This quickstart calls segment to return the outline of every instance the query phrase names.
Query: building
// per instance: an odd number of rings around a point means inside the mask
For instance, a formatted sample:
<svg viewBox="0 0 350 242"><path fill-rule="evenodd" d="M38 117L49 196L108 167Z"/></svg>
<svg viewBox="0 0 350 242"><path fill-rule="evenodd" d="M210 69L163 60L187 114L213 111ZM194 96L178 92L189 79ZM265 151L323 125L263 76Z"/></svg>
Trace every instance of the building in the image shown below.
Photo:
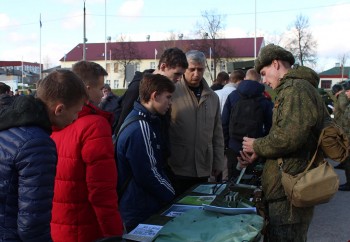
<svg viewBox="0 0 350 242"><path fill-rule="evenodd" d="M349 79L350 75L350 67L344 67L342 66L338 63L336 63L335 67L332 68L323 72L319 73L320 78L320 82L319 87L325 89L331 89L331 87L335 84Z"/></svg>
<svg viewBox="0 0 350 242"><path fill-rule="evenodd" d="M40 64L38 63L27 62L17 61L0 61L0 81L5 83L11 87L12 91L13 91L18 88L18 85L23 86L28 86L28 84L33 84L37 82L39 80L40 76Z"/></svg>
<svg viewBox="0 0 350 242"><path fill-rule="evenodd" d="M98 63L105 68L108 73L105 82L109 84L113 89L120 88L125 88L132 79L134 75L135 71L142 71L146 69L156 69L160 57L164 50L171 47L177 47L181 49L185 52L192 49L200 50L206 54L207 60L207 70L205 74L205 78L210 86L215 77L214 73L218 73L221 71L228 71L227 63L238 61L245 61L254 60L254 38L234 38L229 39L216 39L215 41L211 39L178 40L158 41L130 42L87 43L85 45L86 60ZM78 44L62 58L60 60L60 64L62 68L71 68L73 64L83 59L83 44ZM263 37L258 37L256 40L256 56L261 48L265 45Z"/></svg>

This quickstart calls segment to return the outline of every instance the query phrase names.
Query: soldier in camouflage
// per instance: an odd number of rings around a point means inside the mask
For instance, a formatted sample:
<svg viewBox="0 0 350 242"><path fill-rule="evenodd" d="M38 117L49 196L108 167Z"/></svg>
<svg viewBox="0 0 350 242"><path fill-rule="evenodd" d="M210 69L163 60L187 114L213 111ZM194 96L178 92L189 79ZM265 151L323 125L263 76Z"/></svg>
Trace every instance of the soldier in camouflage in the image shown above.
<svg viewBox="0 0 350 242"><path fill-rule="evenodd" d="M345 93L344 88L343 90L343 85L339 84L335 84L332 88L332 92L335 97L334 108L333 113L334 115L334 119L337 124L341 126L341 120L346 108L350 102Z"/></svg>
<svg viewBox="0 0 350 242"><path fill-rule="evenodd" d="M319 79L318 75L312 70L306 67L291 68L295 60L291 53L276 45L270 44L263 48L255 62L255 68L262 75L264 83L275 89L277 95L273 112L273 123L269 134L265 137L256 139L244 137L240 161L242 167L254 161L259 156L266 158L262 179L262 186L267 207L269 222L267 229L267 241L278 242L301 242L307 240L307 231L313 215L313 207L298 208L291 205L286 196L281 181L281 172L276 159L283 158L282 170L292 175L300 173L305 169L317 146L317 141L325 119L329 115L322 99L317 90Z"/></svg>
<svg viewBox="0 0 350 242"><path fill-rule="evenodd" d="M349 82L345 82L342 86L343 86L344 92L343 92L346 98L347 99L343 101L341 105L345 106L345 109L341 116L337 119L339 119L337 123L342 127L344 131L350 139L350 121L349 123L350 117L350 84ZM350 191L350 158L349 156L346 160L341 163L342 167L345 171L346 181L346 183L339 186L339 190L342 191Z"/></svg>

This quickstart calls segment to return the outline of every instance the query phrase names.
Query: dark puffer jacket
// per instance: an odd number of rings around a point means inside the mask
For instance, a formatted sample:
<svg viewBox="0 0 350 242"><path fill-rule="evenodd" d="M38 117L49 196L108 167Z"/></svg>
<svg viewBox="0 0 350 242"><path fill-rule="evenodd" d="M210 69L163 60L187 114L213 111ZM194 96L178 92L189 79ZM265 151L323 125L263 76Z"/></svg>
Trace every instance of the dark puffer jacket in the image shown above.
<svg viewBox="0 0 350 242"><path fill-rule="evenodd" d="M57 157L55 143L50 139L51 126L43 103L31 96L19 96L11 99L4 97L8 100L0 105L0 214L0 241L26 241L30 242L51 241L50 228L51 212L56 163Z"/></svg>

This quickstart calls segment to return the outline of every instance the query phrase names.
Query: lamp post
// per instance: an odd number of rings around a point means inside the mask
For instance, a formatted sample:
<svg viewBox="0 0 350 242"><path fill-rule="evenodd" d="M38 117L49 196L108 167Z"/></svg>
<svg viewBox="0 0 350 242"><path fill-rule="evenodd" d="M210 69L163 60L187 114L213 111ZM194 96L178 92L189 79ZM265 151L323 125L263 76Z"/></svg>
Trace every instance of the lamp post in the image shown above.
<svg viewBox="0 0 350 242"><path fill-rule="evenodd" d="M86 0L84 0L84 17L83 26L84 24L83 29L83 59L85 62L86 58L86 49L85 47L87 39L86 38L86 17L85 4Z"/></svg>

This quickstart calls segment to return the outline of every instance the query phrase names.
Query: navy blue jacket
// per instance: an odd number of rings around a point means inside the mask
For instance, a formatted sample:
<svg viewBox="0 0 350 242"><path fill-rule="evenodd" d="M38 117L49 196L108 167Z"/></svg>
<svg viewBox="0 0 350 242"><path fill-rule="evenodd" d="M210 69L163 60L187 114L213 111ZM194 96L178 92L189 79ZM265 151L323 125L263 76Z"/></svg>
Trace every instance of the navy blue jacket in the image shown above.
<svg viewBox="0 0 350 242"><path fill-rule="evenodd" d="M43 242L51 241L50 227L52 202L55 172L57 157L55 144L50 137L51 127L50 122L43 104L32 96L19 96L13 98L8 105L0 105L0 214L0 241L15 242L13 241Z"/></svg>
<svg viewBox="0 0 350 242"><path fill-rule="evenodd" d="M144 108L139 102L135 102L133 109L125 120L133 116L140 115L144 117L144 120L139 120L131 123L122 131L118 139L116 148L118 175L118 188L122 187L131 176L131 179L121 197L119 203L119 207L122 218L127 227L132 227L142 222L149 217L159 211L162 207L173 199L175 192L163 169L165 163L162 153L162 141L160 133L160 120L158 116L153 115Z"/></svg>
<svg viewBox="0 0 350 242"><path fill-rule="evenodd" d="M224 136L225 143L225 147L232 148L237 154L242 148L242 141L229 137L229 127L231 110L238 101L242 95L248 97L260 97L261 95L260 103L263 109L264 113L264 125L262 133L262 137L263 136L267 135L271 127L272 123L272 117L273 103L262 95L265 89L264 85L263 85L256 81L244 80L238 85L237 89L230 93L225 103L222 114L222 124Z"/></svg>

